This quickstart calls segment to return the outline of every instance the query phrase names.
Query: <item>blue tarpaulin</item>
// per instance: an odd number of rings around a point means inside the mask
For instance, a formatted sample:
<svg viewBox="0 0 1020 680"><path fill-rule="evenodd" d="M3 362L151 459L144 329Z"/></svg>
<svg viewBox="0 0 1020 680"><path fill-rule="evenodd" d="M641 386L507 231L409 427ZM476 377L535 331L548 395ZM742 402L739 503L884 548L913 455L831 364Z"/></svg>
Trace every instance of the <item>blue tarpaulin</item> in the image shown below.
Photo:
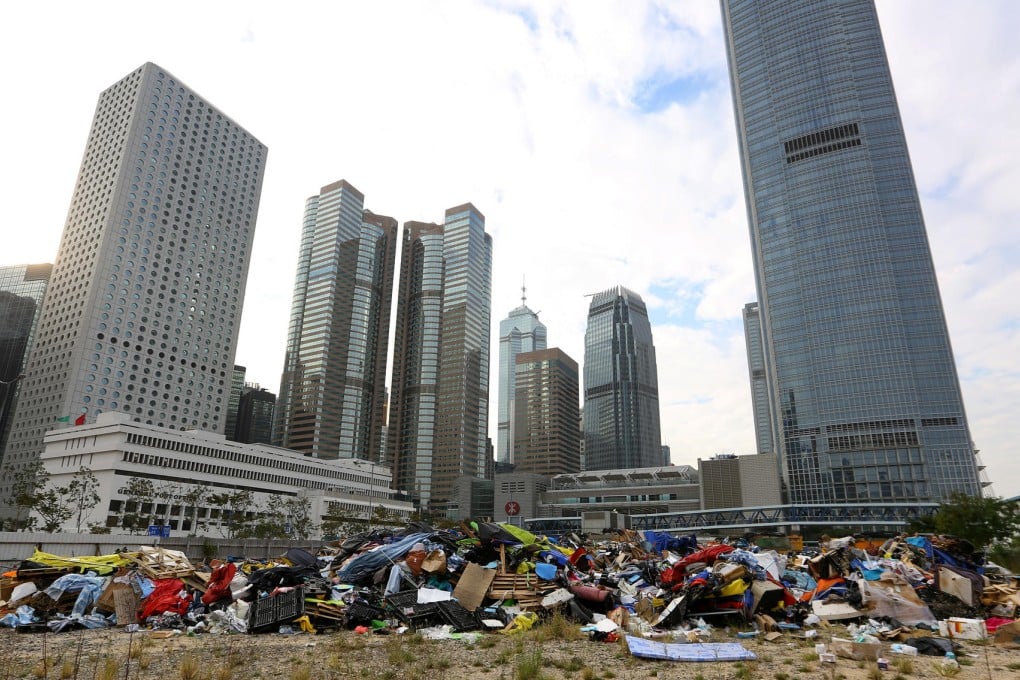
<svg viewBox="0 0 1020 680"><path fill-rule="evenodd" d="M631 654L636 657L674 661L699 662L720 662L749 661L758 659L755 654L738 643L665 643L627 635L626 640Z"/></svg>

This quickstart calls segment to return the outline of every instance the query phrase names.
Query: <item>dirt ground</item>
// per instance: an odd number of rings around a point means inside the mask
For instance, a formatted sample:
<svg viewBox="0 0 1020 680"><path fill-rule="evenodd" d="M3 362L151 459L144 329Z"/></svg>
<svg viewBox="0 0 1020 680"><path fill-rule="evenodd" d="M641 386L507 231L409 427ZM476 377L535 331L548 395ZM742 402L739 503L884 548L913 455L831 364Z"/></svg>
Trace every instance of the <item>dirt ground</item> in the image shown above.
<svg viewBox="0 0 1020 680"><path fill-rule="evenodd" d="M624 642L592 642L571 627L549 627L511 635L491 634L433 641L418 635L358 635L351 631L314 635L219 635L156 637L164 633L144 631L131 634L117 630L24 634L8 629L0 630L0 679L49 678L100 680L157 678L161 680L262 680L285 677L294 680L368 679L419 680L471 679L514 680L569 678L587 680L616 678L719 679L773 678L783 680L815 678L861 680L955 677L963 680L1020 678L1020 651L970 642L960 655L959 672L945 671L940 658L889 655L890 670L879 671L875 663L838 658L835 664L820 663L813 645L818 641L786 636L774 642L740 640L759 660L741 663L685 663L637 659L630 655ZM732 634L716 631L714 641L736 641Z"/></svg>

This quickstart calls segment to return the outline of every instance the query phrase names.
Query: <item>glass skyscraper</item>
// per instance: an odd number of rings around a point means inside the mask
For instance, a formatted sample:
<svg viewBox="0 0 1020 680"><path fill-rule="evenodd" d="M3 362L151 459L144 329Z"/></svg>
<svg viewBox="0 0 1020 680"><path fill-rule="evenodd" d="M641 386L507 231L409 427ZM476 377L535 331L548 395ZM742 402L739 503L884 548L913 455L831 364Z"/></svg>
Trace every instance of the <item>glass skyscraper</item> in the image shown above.
<svg viewBox="0 0 1020 680"><path fill-rule="evenodd" d="M640 295L619 286L594 295L590 304L585 340L584 377L584 466L586 470L624 469L660 466L662 459L656 356L646 307Z"/></svg>
<svg viewBox="0 0 1020 680"><path fill-rule="evenodd" d="M416 222L405 222L397 305L386 463L392 467L394 489L409 493L419 508L443 512L451 503L456 480L462 476L485 478L490 448L488 442L489 353L492 250L491 236L485 232L484 216L470 203L446 210L444 225Z"/></svg>
<svg viewBox="0 0 1020 680"><path fill-rule="evenodd" d="M306 202L284 368L276 411L275 443L320 459L352 458L379 461L385 424L385 372L396 249L397 221L363 209L364 195L345 180L328 185Z"/></svg>
<svg viewBox="0 0 1020 680"><path fill-rule="evenodd" d="M761 337L774 441L789 503L940 501L952 492L980 493L979 477L922 214L873 0L831 0L825 3L788 0L722 0L722 8L760 308Z"/></svg>
<svg viewBox="0 0 1020 680"><path fill-rule="evenodd" d="M0 470L2 470L3 454L7 438L10 417L14 409L28 353L31 347L43 298L52 270L52 264L0 266Z"/></svg>
<svg viewBox="0 0 1020 680"><path fill-rule="evenodd" d="M768 382L766 378L765 361L762 344L760 309L757 302L746 304L743 310L743 316L754 421L757 453L773 453L771 412L768 395Z"/></svg>
<svg viewBox="0 0 1020 680"><path fill-rule="evenodd" d="M515 406L515 367L517 354L547 349L547 329L539 320L538 315L526 306L526 297L522 286L522 305L512 310L507 318L500 322L497 441L496 452L498 461L502 463L514 463L513 425Z"/></svg>
<svg viewBox="0 0 1020 680"><path fill-rule="evenodd" d="M82 419L90 425L101 412L118 412L144 423L163 427L224 432L236 346L267 153L266 146L163 68L146 62L100 94L40 317L13 421L6 456L9 461L27 465L42 453L44 434L63 421Z"/></svg>

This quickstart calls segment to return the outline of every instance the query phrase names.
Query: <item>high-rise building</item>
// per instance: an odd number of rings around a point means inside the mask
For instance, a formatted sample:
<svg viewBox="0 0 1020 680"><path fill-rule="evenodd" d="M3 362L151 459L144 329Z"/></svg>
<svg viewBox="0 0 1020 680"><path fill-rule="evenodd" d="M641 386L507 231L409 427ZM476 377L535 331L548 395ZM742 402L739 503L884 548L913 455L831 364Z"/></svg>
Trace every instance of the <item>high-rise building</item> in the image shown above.
<svg viewBox="0 0 1020 680"><path fill-rule="evenodd" d="M585 340L584 379L584 436L585 470L597 470L654 467L660 465L662 458L656 357L646 306L639 295L621 286L594 294L590 305Z"/></svg>
<svg viewBox="0 0 1020 680"><path fill-rule="evenodd" d="M746 303L743 312L743 317L754 421L757 453L765 453L774 451L772 440L772 422L765 369L765 360L763 352L760 313L758 302Z"/></svg>
<svg viewBox="0 0 1020 680"><path fill-rule="evenodd" d="M328 185L306 202L286 353L274 431L277 444L319 458L356 458L378 462L384 430L386 362L396 247L397 221L363 209L364 195L344 179Z"/></svg>
<svg viewBox="0 0 1020 680"><path fill-rule="evenodd" d="M256 443L267 444L271 443L274 410L276 402L276 395L255 384L245 384L239 403L234 440L241 443Z"/></svg>
<svg viewBox="0 0 1020 680"><path fill-rule="evenodd" d="M462 476L484 478L491 467L485 459L492 456L488 437L489 347L492 249L491 236L485 232L484 216L470 203L447 210L444 225L416 222L405 222L396 313L394 355L386 463L392 467L394 488L408 493L422 509L443 512L451 502L455 481Z"/></svg>
<svg viewBox="0 0 1020 680"><path fill-rule="evenodd" d="M521 353L547 349L547 329L539 320L537 314L527 307L524 287L522 286L522 305L512 310L507 318L500 322L497 441L497 460L503 463L513 463L513 428L515 401L515 370L516 356Z"/></svg>
<svg viewBox="0 0 1020 680"><path fill-rule="evenodd" d="M158 427L224 432L231 377L267 151L258 140L161 67L148 62L100 94L21 390L6 454L11 463L28 464L43 452L43 435L62 420L92 422L99 413L116 412Z"/></svg>
<svg viewBox="0 0 1020 680"><path fill-rule="evenodd" d="M548 476L580 472L579 375L577 363L559 348L517 353L516 359L515 426L513 439L515 471L536 473Z"/></svg>
<svg viewBox="0 0 1020 680"><path fill-rule="evenodd" d="M240 400L245 388L246 367L238 365L234 365L231 378L230 389L227 410L224 435L227 439L233 441L241 441L236 436L236 429Z"/></svg>
<svg viewBox="0 0 1020 680"><path fill-rule="evenodd" d="M52 264L0 266L0 470L2 470L3 458L11 415L15 406L28 354L30 350L44 295L52 270ZM7 491L0 488L0 495Z"/></svg>
<svg viewBox="0 0 1020 680"><path fill-rule="evenodd" d="M760 310L762 347L770 400L773 438L789 503L942 501L952 492L980 493L979 477L918 195L873 0L833 0L825 3L783 0L723 0L722 6Z"/></svg>

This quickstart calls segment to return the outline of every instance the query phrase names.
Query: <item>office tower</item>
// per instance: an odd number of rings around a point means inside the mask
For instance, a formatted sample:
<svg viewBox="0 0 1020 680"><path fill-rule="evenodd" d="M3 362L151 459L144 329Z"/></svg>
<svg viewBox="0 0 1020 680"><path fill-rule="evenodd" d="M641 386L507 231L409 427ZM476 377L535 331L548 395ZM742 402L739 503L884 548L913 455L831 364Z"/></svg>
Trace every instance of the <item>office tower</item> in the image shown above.
<svg viewBox="0 0 1020 680"><path fill-rule="evenodd" d="M519 472L530 472L550 476L580 471L579 380L578 364L558 347L545 350L518 353L516 357L516 382L513 441L515 470Z"/></svg>
<svg viewBox="0 0 1020 680"><path fill-rule="evenodd" d="M764 361L771 403L773 437L789 502L911 502L944 500L951 492L980 493L978 473L922 214L873 0L792 1L724 0L722 5L759 302Z"/></svg>
<svg viewBox="0 0 1020 680"><path fill-rule="evenodd" d="M765 361L763 352L760 313L758 302L746 303L743 312L743 317L754 422L757 453L773 452L774 448L772 442L772 422L765 369Z"/></svg>
<svg viewBox="0 0 1020 680"><path fill-rule="evenodd" d="M267 444L271 442L273 418L276 401L276 395L255 384L246 384L240 397L236 428L234 441L242 443L258 443Z"/></svg>
<svg viewBox="0 0 1020 680"><path fill-rule="evenodd" d="M419 508L443 512L451 501L455 480L460 476L485 477L489 447L487 430L492 242L484 227L484 216L470 203L447 210L444 225L408 221L404 227L396 321L386 464L392 467L394 488L409 493Z"/></svg>
<svg viewBox="0 0 1020 680"><path fill-rule="evenodd" d="M236 427L240 400L245 388L246 367L237 365L234 365L232 373L225 426L225 435L226 439L234 441L241 441L236 436Z"/></svg>
<svg viewBox="0 0 1020 680"><path fill-rule="evenodd" d="M671 465L671 448L667 445L663 445L661 448L662 453L662 457L661 466L667 467Z"/></svg>
<svg viewBox="0 0 1020 680"><path fill-rule="evenodd" d="M503 463L513 463L513 429L515 394L515 359L519 353L547 349L547 329L539 320L537 314L527 307L525 290L522 285L522 305L512 310L507 318L500 322L497 442L497 460Z"/></svg>
<svg viewBox="0 0 1020 680"><path fill-rule="evenodd" d="M101 93L75 187L12 424L6 457L17 464L29 464L43 451L43 434L65 420L91 423L102 412L119 412L144 423L174 429L201 429L223 434L246 281L267 152L259 141L161 67L148 62Z"/></svg>
<svg viewBox="0 0 1020 680"><path fill-rule="evenodd" d="M656 358L651 329L645 305L639 294L620 286L593 295L590 305L585 341L584 380L584 436L585 470L625 469L660 466L662 458Z"/></svg>
<svg viewBox="0 0 1020 680"><path fill-rule="evenodd" d="M385 404L385 371L396 246L397 224L392 218L376 215L364 209L364 195L345 180L328 185L306 201L283 375L281 382L275 437L279 445L319 458L355 458L377 461L383 435Z"/></svg>
<svg viewBox="0 0 1020 680"><path fill-rule="evenodd" d="M52 264L0 266L0 470L2 470L3 456L7 439L10 417L14 410L28 354L30 350L43 298L52 270Z"/></svg>

